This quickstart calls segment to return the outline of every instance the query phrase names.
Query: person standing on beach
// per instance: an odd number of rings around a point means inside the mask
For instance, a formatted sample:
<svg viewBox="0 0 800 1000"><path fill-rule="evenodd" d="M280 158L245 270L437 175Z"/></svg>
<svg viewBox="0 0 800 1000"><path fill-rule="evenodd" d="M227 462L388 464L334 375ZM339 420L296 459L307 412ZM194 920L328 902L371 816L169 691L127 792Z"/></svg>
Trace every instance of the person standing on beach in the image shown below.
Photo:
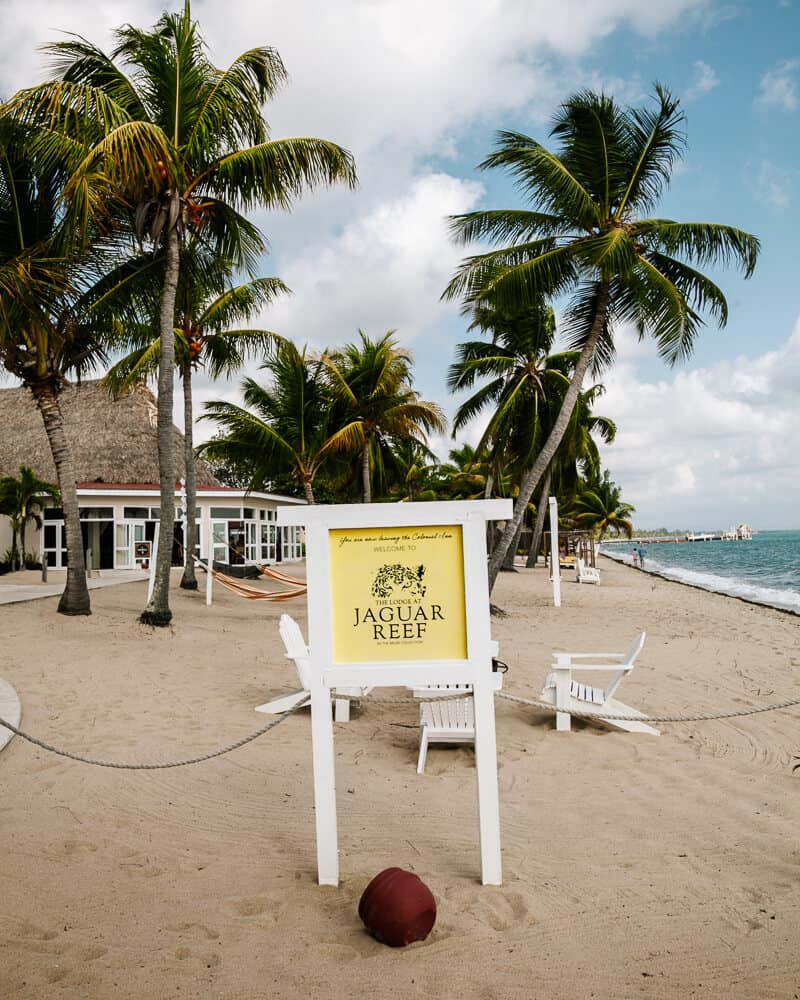
<svg viewBox="0 0 800 1000"><path fill-rule="evenodd" d="M644 545L640 544L638 548L639 565L640 569L644 569L645 563L645 559L647 551Z"/></svg>

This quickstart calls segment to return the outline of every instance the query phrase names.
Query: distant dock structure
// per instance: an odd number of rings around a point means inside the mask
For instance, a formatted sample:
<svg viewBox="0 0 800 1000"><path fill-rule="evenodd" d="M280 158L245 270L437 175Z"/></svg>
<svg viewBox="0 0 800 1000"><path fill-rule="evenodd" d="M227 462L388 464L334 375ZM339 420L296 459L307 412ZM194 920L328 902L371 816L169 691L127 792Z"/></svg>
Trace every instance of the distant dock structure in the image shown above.
<svg viewBox="0 0 800 1000"><path fill-rule="evenodd" d="M604 539L602 544L605 546L610 543L640 543L651 544L697 542L753 540L753 529L748 525L743 523L727 531L707 532L688 532L684 535L648 536L635 536L629 540L620 538Z"/></svg>
<svg viewBox="0 0 800 1000"><path fill-rule="evenodd" d="M748 525L743 523L729 530L716 533L687 533L685 540L690 542L697 541L703 542L720 540L725 541L752 540L753 535L752 528Z"/></svg>

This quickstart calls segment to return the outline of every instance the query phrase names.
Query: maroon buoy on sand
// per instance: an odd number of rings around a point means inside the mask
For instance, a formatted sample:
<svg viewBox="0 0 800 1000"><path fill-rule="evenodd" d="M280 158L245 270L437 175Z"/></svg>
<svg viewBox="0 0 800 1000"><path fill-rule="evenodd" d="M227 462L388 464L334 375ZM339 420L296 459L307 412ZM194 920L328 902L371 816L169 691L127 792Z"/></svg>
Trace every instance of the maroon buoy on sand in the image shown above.
<svg viewBox="0 0 800 1000"><path fill-rule="evenodd" d="M403 947L413 942L425 940L434 925L436 917L436 902L431 892L416 874L394 867L384 870L374 877L364 891L359 902L358 913L370 934L380 941L392 947Z"/></svg>

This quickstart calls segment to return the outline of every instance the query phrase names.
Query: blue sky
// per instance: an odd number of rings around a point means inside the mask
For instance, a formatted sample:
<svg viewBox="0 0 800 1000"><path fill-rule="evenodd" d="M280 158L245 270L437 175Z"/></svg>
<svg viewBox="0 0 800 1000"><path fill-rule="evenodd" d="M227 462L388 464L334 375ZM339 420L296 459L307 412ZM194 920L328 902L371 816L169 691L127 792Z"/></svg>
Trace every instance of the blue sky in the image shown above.
<svg viewBox="0 0 800 1000"><path fill-rule="evenodd" d="M664 0L653 6L634 0L446 0L339 0L335 3L194 0L193 10L219 66L254 44L270 44L280 51L292 79L267 112L275 136L318 135L346 145L356 156L361 184L358 192L331 191L304 198L291 215L262 217L273 248L263 273L280 275L294 292L264 315L264 325L315 347L342 344L363 329L375 337L392 327L417 356L417 388L452 412L457 402L445 390L446 369L467 326L456 306L438 300L464 251L447 241L444 216L477 208L516 206L520 199L505 178L475 171L499 128L518 129L546 142L549 119L560 101L579 88L605 89L623 103L645 103L656 79L681 98L687 115L688 149L657 214L685 220L725 222L755 233L763 244L757 274L746 283L734 270L714 274L729 299L730 319L727 329L706 328L689 363L670 370L627 330L617 332L618 362L601 378L608 389L597 410L618 421L617 443L603 450L604 460L636 511L637 526L712 529L746 521L758 528L800 528L800 491L795 433L800 395L800 291L795 234L800 196L800 0ZM67 0L6 0L0 54L0 94L37 81L44 69L37 45L71 29L107 47L109 29L127 21L146 27L157 18L161 4L115 0L80 9ZM199 379L199 399L237 398L236 384L212 386ZM453 442L434 442L443 456Z"/></svg>

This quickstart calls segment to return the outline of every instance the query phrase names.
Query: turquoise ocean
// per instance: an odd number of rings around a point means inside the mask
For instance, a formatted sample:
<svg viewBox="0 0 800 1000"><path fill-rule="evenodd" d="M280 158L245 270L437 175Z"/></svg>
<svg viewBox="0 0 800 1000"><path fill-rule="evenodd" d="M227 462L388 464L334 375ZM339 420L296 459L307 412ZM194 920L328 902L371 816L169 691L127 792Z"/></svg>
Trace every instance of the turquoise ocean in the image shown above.
<svg viewBox="0 0 800 1000"><path fill-rule="evenodd" d="M761 604L800 614L800 531L755 531L751 540L667 543L642 542L646 549L645 570L676 581ZM601 553L624 563L631 563L634 543L607 541L601 545Z"/></svg>

